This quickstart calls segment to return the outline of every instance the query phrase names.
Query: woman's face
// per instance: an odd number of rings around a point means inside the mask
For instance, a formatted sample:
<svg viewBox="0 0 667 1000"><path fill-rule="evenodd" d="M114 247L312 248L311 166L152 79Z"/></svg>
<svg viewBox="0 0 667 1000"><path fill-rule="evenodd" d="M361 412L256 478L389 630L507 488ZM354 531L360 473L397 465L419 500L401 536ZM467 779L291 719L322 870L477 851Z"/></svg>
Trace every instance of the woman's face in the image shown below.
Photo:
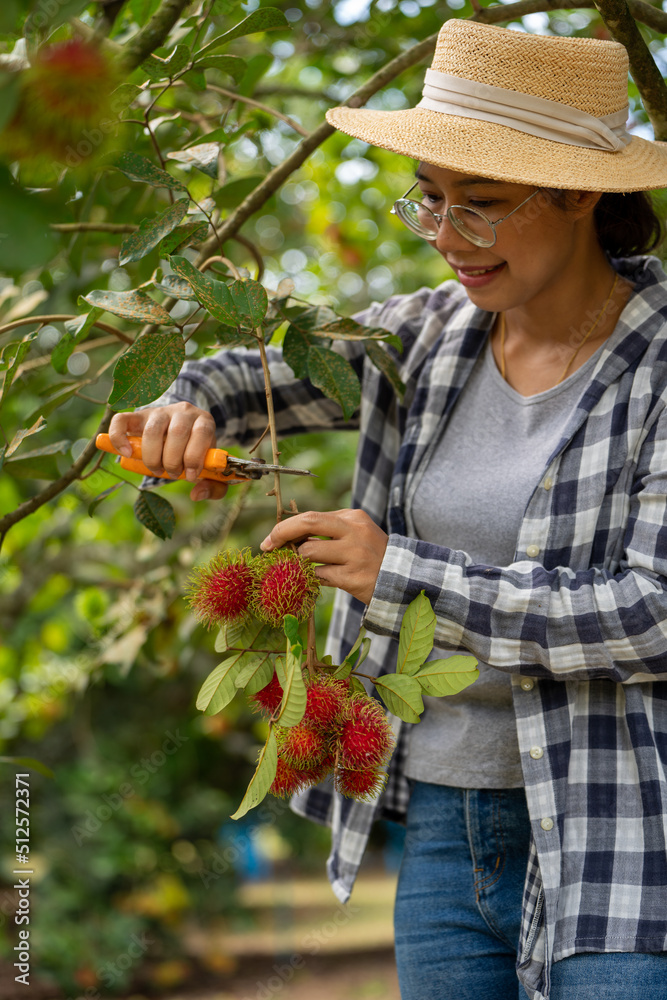
<svg viewBox="0 0 667 1000"><path fill-rule="evenodd" d="M547 191L539 192L496 228L496 244L489 248L481 248L468 241L446 219L440 226L434 246L454 271L474 304L488 311L502 311L547 301L550 293L562 287L569 274L578 274L591 256L591 243L601 253L594 235L592 212L598 196L585 192L572 192L573 205L566 210L557 206ZM503 219L535 191L536 187L492 180L421 163L417 173L422 203L441 216L454 204L479 209L492 221Z"/></svg>

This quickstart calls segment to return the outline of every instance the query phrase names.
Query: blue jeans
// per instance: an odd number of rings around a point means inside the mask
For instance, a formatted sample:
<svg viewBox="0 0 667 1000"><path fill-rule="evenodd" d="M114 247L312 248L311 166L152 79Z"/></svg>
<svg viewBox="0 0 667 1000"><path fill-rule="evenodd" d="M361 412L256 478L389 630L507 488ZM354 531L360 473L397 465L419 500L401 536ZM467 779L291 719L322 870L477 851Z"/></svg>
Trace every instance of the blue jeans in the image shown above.
<svg viewBox="0 0 667 1000"><path fill-rule="evenodd" d="M518 981L515 968L530 829L524 789L474 790L412 782L404 855L400 870L395 910L395 936L397 967L402 1000L527 1000L527 994ZM588 953L573 956L552 965L551 1000L667 1000L667 954Z"/></svg>

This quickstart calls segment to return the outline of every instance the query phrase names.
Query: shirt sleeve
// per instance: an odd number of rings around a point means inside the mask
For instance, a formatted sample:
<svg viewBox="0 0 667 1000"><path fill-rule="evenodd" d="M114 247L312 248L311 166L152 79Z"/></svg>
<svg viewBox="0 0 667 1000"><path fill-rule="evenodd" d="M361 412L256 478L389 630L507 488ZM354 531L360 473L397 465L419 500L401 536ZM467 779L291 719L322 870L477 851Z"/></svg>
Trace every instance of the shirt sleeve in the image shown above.
<svg viewBox="0 0 667 1000"><path fill-rule="evenodd" d="M576 570L562 566L548 569L533 560L523 559L505 567L478 565L464 552L397 535L391 535L372 600L367 609L364 624L375 633L396 637L407 606L423 589L437 614L435 644L445 649L462 649L502 671L563 680L587 680L603 678L622 683L667 680L667 415L663 409L644 440L630 494L622 558L615 573L599 568Z"/></svg>

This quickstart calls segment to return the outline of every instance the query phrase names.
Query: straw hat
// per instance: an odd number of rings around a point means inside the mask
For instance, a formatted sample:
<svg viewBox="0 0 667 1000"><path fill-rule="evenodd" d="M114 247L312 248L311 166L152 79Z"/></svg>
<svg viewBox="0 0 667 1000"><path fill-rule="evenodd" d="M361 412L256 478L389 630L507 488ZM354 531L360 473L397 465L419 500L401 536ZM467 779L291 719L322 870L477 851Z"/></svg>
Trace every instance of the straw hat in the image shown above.
<svg viewBox="0 0 667 1000"><path fill-rule="evenodd" d="M628 60L625 48L618 43L593 39L535 35L453 18L442 26L421 104L410 110L386 111L339 107L327 111L327 121L346 134L432 165L506 181L555 188L622 192L667 187L667 143L646 141L626 134Z"/></svg>

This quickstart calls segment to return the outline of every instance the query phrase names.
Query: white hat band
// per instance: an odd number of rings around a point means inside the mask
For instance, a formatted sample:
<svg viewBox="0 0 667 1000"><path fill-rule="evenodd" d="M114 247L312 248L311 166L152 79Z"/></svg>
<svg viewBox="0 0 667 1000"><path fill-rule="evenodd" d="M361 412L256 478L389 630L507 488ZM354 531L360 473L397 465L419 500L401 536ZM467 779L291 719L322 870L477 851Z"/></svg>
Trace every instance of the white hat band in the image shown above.
<svg viewBox="0 0 667 1000"><path fill-rule="evenodd" d="M625 128L629 107L600 118L558 102L454 76L429 69L426 73L426 79L421 102L416 106L447 114L492 122L542 138L562 143L607 151L618 151L632 141Z"/></svg>

